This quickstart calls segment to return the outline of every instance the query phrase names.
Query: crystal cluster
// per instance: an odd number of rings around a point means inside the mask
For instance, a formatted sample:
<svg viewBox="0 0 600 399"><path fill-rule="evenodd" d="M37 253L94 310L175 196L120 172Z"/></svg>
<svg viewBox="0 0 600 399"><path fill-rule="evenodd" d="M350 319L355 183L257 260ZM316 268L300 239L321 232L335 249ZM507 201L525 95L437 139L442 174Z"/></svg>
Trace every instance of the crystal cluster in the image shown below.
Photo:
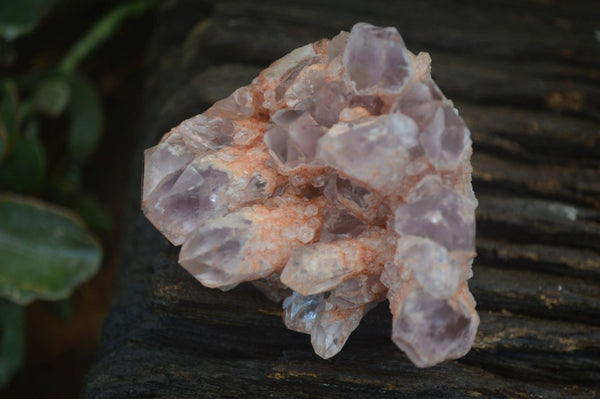
<svg viewBox="0 0 600 399"><path fill-rule="evenodd" d="M358 23L348 32L296 49L267 68L252 83L168 132L158 145L145 151L143 206L146 216L175 245L182 245L178 262L205 286L226 290L249 280L272 300L283 301L283 317L287 328L309 334L316 354L328 358L338 353L365 313L378 302L388 298L393 319L392 340L417 366L424 367L465 355L472 345L479 321L468 285L474 253L476 200L471 187L471 144L469 131L453 106L430 77L430 58L427 53L411 54L396 29Z"/></svg>

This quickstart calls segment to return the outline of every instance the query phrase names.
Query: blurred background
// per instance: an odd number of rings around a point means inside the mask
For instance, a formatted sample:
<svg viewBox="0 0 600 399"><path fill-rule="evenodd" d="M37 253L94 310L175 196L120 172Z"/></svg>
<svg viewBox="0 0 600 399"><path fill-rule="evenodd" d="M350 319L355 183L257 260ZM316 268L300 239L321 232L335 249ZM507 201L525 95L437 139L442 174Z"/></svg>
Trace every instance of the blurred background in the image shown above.
<svg viewBox="0 0 600 399"><path fill-rule="evenodd" d="M120 219L129 167L132 138L140 107L147 45L153 23L153 3L149 1L95 0L0 0L0 299L0 398L78 398L84 376L94 357L103 321L109 307L115 270L119 255Z"/></svg>

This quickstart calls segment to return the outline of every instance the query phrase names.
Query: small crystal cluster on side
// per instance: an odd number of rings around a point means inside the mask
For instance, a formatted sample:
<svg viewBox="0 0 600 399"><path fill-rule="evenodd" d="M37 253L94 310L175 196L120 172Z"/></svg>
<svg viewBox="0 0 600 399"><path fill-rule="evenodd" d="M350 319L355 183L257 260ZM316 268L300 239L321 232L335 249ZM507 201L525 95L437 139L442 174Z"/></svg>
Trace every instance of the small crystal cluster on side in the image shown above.
<svg viewBox="0 0 600 399"><path fill-rule="evenodd" d="M471 275L475 236L474 210L477 205L471 186L471 143L469 130L449 99L445 97L430 76L430 55L409 53L396 29L358 23L350 31L294 50L267 68L248 86L239 89L203 113L185 121L165 135L158 145L145 151L143 209L147 217L175 245L182 245L178 262L205 286L226 290L249 280L274 301L283 301L284 323L292 330L310 334L315 353L326 359L338 353L365 313L387 297L393 317L392 340L420 368L465 355L473 343L479 320L467 283Z"/></svg>

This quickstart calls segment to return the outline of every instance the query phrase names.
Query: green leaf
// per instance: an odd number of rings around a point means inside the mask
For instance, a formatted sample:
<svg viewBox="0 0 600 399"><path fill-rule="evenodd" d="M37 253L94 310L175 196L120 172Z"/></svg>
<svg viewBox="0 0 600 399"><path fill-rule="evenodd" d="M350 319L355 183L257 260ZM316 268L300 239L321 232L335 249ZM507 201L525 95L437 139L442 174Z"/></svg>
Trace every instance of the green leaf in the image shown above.
<svg viewBox="0 0 600 399"><path fill-rule="evenodd" d="M25 192L32 191L40 187L45 173L46 161L44 149L39 139L38 134L39 127L37 121L33 120L27 124L22 135L17 140L12 150L0 166L0 188L18 192Z"/></svg>
<svg viewBox="0 0 600 399"><path fill-rule="evenodd" d="M67 210L37 200L11 195L0 196L0 296L22 305L27 304L36 299L57 300L67 298L75 287L88 279L98 271L102 255L99 243L86 229L78 217Z"/></svg>
<svg viewBox="0 0 600 399"><path fill-rule="evenodd" d="M11 81L0 82L0 161L7 155L10 150L11 145L14 141L18 134L19 130L20 114L18 92L15 84Z"/></svg>
<svg viewBox="0 0 600 399"><path fill-rule="evenodd" d="M6 386L14 373L20 369L24 361L25 347L25 342L24 313L22 307L10 302L0 299L0 389Z"/></svg>
<svg viewBox="0 0 600 399"><path fill-rule="evenodd" d="M80 76L74 75L70 81L71 99L68 110L70 120L70 124L68 136L68 146L69 154L76 163L81 164L86 160L95 148L102 132L103 124L103 114L100 100L96 92L92 86L87 80Z"/></svg>
<svg viewBox="0 0 600 399"><path fill-rule="evenodd" d="M0 0L0 36L6 40L11 41L32 31L42 17L48 10L53 0Z"/></svg>
<svg viewBox="0 0 600 399"><path fill-rule="evenodd" d="M61 115L65 110L69 102L71 92L69 82L64 76L58 75L54 75L43 80L36 89L34 97L34 105L36 110L44 115L55 118Z"/></svg>
<svg viewBox="0 0 600 399"><path fill-rule="evenodd" d="M75 208L78 213L85 221L88 226L93 230L108 230L112 228L113 224L113 220L112 216L104 204L99 201L95 198L90 196L85 196L80 198Z"/></svg>
<svg viewBox="0 0 600 399"><path fill-rule="evenodd" d="M136 0L128 2L122 2L116 6L106 14L80 39L75 44L59 64L59 70L69 74L74 72L83 60L87 58L99 45L107 40L121 24L125 18L140 15L151 9L154 4L154 0Z"/></svg>

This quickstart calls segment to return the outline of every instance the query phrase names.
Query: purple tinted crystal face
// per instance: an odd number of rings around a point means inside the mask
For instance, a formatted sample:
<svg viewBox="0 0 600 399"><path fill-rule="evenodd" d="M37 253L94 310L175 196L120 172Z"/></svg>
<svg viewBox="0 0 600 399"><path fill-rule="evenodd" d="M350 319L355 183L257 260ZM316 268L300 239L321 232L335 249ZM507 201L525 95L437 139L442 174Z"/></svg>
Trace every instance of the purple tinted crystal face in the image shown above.
<svg viewBox="0 0 600 399"><path fill-rule="evenodd" d="M275 125L269 128L265 133L264 140L269 149L274 157L280 161L281 163L286 164L288 159L288 147L289 135L286 129Z"/></svg>
<svg viewBox="0 0 600 399"><path fill-rule="evenodd" d="M306 99L314 97L316 92L326 83L327 72L325 68L321 65L317 67L307 67L303 69L292 84L288 87L283 96L283 98L288 107L293 107Z"/></svg>
<svg viewBox="0 0 600 399"><path fill-rule="evenodd" d="M467 306L459 300L435 299L417 286L407 297L402 306L400 314L395 318L392 329L392 339L395 344L406 353L411 360L419 367L428 367L448 359L453 359L464 355L470 349L478 323L478 319L473 317Z"/></svg>
<svg viewBox="0 0 600 399"><path fill-rule="evenodd" d="M210 116L219 116L231 119L245 119L251 117L254 113L254 108L252 102L252 97L249 91L248 87L242 87L238 89L228 97L217 102L205 112L205 115Z"/></svg>
<svg viewBox="0 0 600 399"><path fill-rule="evenodd" d="M470 139L470 133L463 120L456 113L452 106L446 104L437 108L434 117L421 136L420 140L426 154L430 158L437 169L452 169L458 164L463 153L469 145Z"/></svg>
<svg viewBox="0 0 600 399"><path fill-rule="evenodd" d="M177 138L169 138L167 141L149 149L144 152L144 175L143 200L147 199L161 181L171 174L182 171L194 157L192 153L188 150L183 141Z"/></svg>
<svg viewBox="0 0 600 399"><path fill-rule="evenodd" d="M346 179L338 178L335 183L336 185L336 190L338 195L354 203L359 207L364 209L369 206L368 198L372 195L371 192L364 188L354 184L350 180Z"/></svg>
<svg viewBox="0 0 600 399"><path fill-rule="evenodd" d="M400 114L391 114L375 117L363 123L357 124L338 124L318 141L317 159L334 168L376 190L385 191L392 188L393 182L400 182L405 174L405 169L411 159L411 152L419 146L418 139L418 128L412 119Z"/></svg>
<svg viewBox="0 0 600 399"><path fill-rule="evenodd" d="M406 95L399 98L392 108L392 112L400 112L412 118L417 124L421 133L419 139L426 154L437 169L445 170L455 168L463 153L470 144L470 133L463 120L456 113L452 105L443 95L435 83L430 79L423 82L416 82L409 87Z"/></svg>
<svg viewBox="0 0 600 399"><path fill-rule="evenodd" d="M289 127L289 134L291 141L297 148L301 156L297 161L304 163L309 163L314 159L316 152L317 141L324 133L324 129L318 124L314 120L308 113L304 113L293 123Z"/></svg>
<svg viewBox="0 0 600 399"><path fill-rule="evenodd" d="M440 105L440 101L444 98L437 85L430 78L424 82L417 81L412 83L407 89L407 93L396 101L392 108L392 112L400 112L412 118L417 124L420 130L424 130L430 123L437 109Z"/></svg>
<svg viewBox="0 0 600 399"><path fill-rule="evenodd" d="M352 28L343 58L346 74L349 80L355 87L358 92L364 92L375 91L377 88L390 91L400 91L408 80L412 73L412 67L410 63L409 54L401 37L395 28L382 28L363 23L358 23Z"/></svg>
<svg viewBox="0 0 600 399"><path fill-rule="evenodd" d="M318 57L311 57L313 58L308 58L301 61L296 65L292 67L283 74L280 80L280 85L276 88L275 93L275 100L281 100L287 90L300 73L304 68L315 63L319 60Z"/></svg>
<svg viewBox="0 0 600 399"><path fill-rule="evenodd" d="M324 126L329 127L338 122L341 110L346 107L349 101L349 93L344 83L340 82L330 82L325 85L318 91L314 97L314 106L311 112L311 114L317 123Z"/></svg>
<svg viewBox="0 0 600 399"><path fill-rule="evenodd" d="M227 173L210 167L202 169L197 168L194 164L189 164L184 170L172 173L159 184L146 201L145 214L155 225L159 226L164 235L175 245L181 245L188 234L194 230L199 223L212 217L222 215L227 212L227 202L220 198L230 182Z"/></svg>
<svg viewBox="0 0 600 399"><path fill-rule="evenodd" d="M275 123L269 128L265 134L264 140L271 152L281 163L290 168L294 168L303 164L310 164L314 159L316 152L317 141L324 133L324 129L316 123L309 113L290 110L282 110L273 115L272 120Z"/></svg>
<svg viewBox="0 0 600 399"><path fill-rule="evenodd" d="M284 323L291 330L304 333L310 333L315 324L318 314L323 311L325 301L323 293L315 295L304 296L294 291L291 296L287 297L283 302L284 316Z"/></svg>
<svg viewBox="0 0 600 399"><path fill-rule="evenodd" d="M217 150L226 146L230 145L233 139L234 130L234 126L230 119L217 116L213 117L202 114L186 120L180 124L179 129L181 136L188 147L196 150L203 151Z"/></svg>
<svg viewBox="0 0 600 399"><path fill-rule="evenodd" d="M361 221L346 210L341 208L334 208L332 207L323 209L323 217L324 221L320 241L323 242L328 242L346 238L352 238L356 237L366 230L367 226Z"/></svg>
<svg viewBox="0 0 600 399"><path fill-rule="evenodd" d="M337 206L347 209L359 218L369 223L374 223L378 218L379 209L381 205L381 198L376 194L349 179L340 178L336 173L331 173L327 178L323 191L323 195L332 203ZM385 215L379 215L383 217L376 224L381 224L385 218Z"/></svg>
<svg viewBox="0 0 600 399"><path fill-rule="evenodd" d="M395 231L401 235L410 235L427 238L442 245L449 251L461 250L474 251L475 237L475 225L473 204L467 199L444 187L440 187L438 192L398 208L394 212L395 219L394 224Z"/></svg>
<svg viewBox="0 0 600 399"><path fill-rule="evenodd" d="M283 128L287 128L300 117L303 113L303 111L299 111L290 109L284 109L276 112L271 116L271 120L275 125Z"/></svg>
<svg viewBox="0 0 600 399"><path fill-rule="evenodd" d="M455 260L448 256L447 250L442 246L428 239L408 236L399 240L395 260L399 264L411 270L416 279L426 292L434 298L443 299L452 297L458 288L461 273L460 266Z"/></svg>
<svg viewBox="0 0 600 399"><path fill-rule="evenodd" d="M249 237L251 222L234 214L230 214L221 221L212 221L201 226L186 240L180 253L179 263L204 285L212 288L219 287L226 287L250 279L260 278L264 276L255 276L253 272L247 272L243 267L242 260L244 247Z"/></svg>
<svg viewBox="0 0 600 399"><path fill-rule="evenodd" d="M331 291L331 296L328 298L329 302L335 303L340 308L349 308L368 304L380 298L380 295L385 292L386 288L381 282L378 275L362 275L345 280Z"/></svg>

